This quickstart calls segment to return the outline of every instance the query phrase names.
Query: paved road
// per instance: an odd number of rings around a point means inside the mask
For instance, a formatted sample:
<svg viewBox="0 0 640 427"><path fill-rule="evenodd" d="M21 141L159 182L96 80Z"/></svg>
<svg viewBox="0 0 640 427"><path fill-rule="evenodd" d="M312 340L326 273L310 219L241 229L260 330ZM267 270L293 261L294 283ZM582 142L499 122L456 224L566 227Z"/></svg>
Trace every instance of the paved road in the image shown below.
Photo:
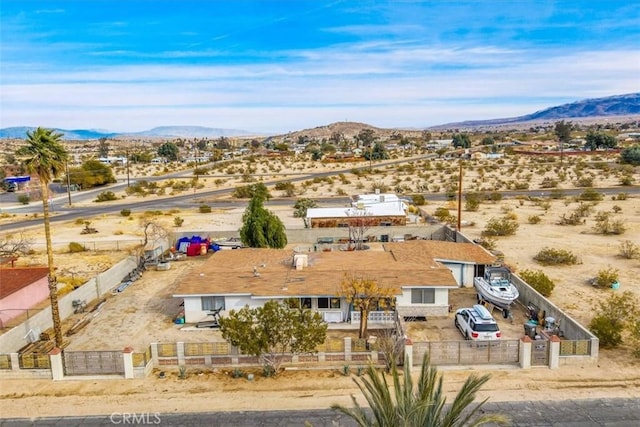
<svg viewBox="0 0 640 427"><path fill-rule="evenodd" d="M157 413L139 414L126 414L116 413L105 416L30 419L12 419L0 420L0 427L49 426L81 427L86 426L143 425L195 427L202 426L225 427L260 427L274 426L283 427L304 426L307 421L315 427L355 426L356 424L331 410L311 410L307 411L229 412L169 414ZM553 401L549 402L499 402L486 404L483 408L487 413L500 412L511 417L513 426L550 427L635 427L640 426L640 397L636 398Z"/></svg>

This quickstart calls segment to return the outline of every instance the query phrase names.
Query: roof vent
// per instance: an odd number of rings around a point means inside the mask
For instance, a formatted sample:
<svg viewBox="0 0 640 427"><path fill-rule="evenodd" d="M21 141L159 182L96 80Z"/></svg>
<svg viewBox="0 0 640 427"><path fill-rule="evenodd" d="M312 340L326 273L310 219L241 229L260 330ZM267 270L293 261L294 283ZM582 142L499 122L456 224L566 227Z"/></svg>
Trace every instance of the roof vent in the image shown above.
<svg viewBox="0 0 640 427"><path fill-rule="evenodd" d="M296 270L301 270L305 267L308 267L308 255L306 254L295 254L294 257L293 262Z"/></svg>

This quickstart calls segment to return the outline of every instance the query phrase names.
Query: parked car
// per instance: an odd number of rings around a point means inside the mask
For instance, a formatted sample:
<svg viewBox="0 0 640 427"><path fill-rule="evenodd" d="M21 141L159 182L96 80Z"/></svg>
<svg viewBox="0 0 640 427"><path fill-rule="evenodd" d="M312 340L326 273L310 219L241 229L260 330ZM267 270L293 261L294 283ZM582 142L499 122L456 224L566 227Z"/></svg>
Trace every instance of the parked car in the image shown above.
<svg viewBox="0 0 640 427"><path fill-rule="evenodd" d="M484 341L499 340L501 336L498 324L489 311L482 305L478 304L470 308L463 308L456 311L454 322L456 326L467 340Z"/></svg>

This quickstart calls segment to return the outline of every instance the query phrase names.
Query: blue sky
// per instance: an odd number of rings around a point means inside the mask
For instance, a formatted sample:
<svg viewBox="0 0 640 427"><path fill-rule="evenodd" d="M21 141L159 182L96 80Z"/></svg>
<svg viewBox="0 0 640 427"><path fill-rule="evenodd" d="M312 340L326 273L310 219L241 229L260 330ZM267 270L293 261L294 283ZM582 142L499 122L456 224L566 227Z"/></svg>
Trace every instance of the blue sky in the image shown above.
<svg viewBox="0 0 640 427"><path fill-rule="evenodd" d="M52 1L2 0L0 7L0 126L43 126L70 129L106 129L119 132L139 131L162 125L194 125L269 133L287 132L347 120L389 128L419 128L455 121L517 116L566 102L640 91L640 2L615 0L535 1L514 0L470 1L423 1L401 0L379 1L260 1L130 0Z"/></svg>

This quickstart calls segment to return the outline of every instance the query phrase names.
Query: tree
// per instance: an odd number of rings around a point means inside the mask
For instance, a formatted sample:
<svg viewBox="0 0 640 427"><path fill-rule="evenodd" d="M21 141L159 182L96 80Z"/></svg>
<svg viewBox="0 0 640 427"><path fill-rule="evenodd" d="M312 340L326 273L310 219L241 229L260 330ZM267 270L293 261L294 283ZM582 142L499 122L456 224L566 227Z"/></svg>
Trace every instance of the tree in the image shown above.
<svg viewBox="0 0 640 427"><path fill-rule="evenodd" d="M636 144L636 145L626 148L622 151L620 155L622 163L634 165L640 165L640 145Z"/></svg>
<svg viewBox="0 0 640 427"><path fill-rule="evenodd" d="M78 185L84 189L90 188L116 182L112 169L107 165L104 164L97 160L88 160L82 164L79 168L71 168L69 171L69 179L70 183Z"/></svg>
<svg viewBox="0 0 640 427"><path fill-rule="evenodd" d="M453 135L453 139L452 143L454 147L459 148L470 148L471 146L471 141L468 134L464 133L458 133Z"/></svg>
<svg viewBox="0 0 640 427"><path fill-rule="evenodd" d="M374 426L378 427L419 426L440 427L475 426L491 423L503 425L508 423L508 418L500 414L484 414L481 408L488 399L485 399L474 405L476 394L489 379L489 375L478 376L472 375L468 377L456 395L451 404L447 404L444 390L442 377L437 374L437 370L430 365L428 357L424 356L421 369L415 386L409 364L405 364L402 376L395 365L391 369L392 384L388 383L384 373L378 372L371 364L367 369L364 379L353 378L368 404L368 410L360 406L356 398L352 396L354 407L350 408L335 404L330 407L353 419L359 427L367 427Z"/></svg>
<svg viewBox="0 0 640 427"><path fill-rule="evenodd" d="M385 310L395 308L394 292L393 288L380 285L377 280L365 277L360 277L353 274L346 274L340 284L339 295L345 297L348 303L353 304L354 309L360 311L360 317L359 338L364 338L367 336L368 322L368 316L371 311L380 309Z"/></svg>
<svg viewBox="0 0 640 427"><path fill-rule="evenodd" d="M295 208L293 216L296 218L303 218L305 227L309 227L306 218L308 209L317 207L317 203L315 200L307 198L304 198L297 200L293 207Z"/></svg>
<svg viewBox="0 0 640 427"><path fill-rule="evenodd" d="M355 248L358 250L362 250L365 233L368 231L372 224L372 214L364 208L358 208L354 210L346 210L345 212L348 218L349 228L349 233L350 241L355 242Z"/></svg>
<svg viewBox="0 0 640 427"><path fill-rule="evenodd" d="M566 122L562 120L555 123L554 129L554 133L558 140L562 143L568 143L571 139L571 131L573 126L571 122Z"/></svg>
<svg viewBox="0 0 640 427"><path fill-rule="evenodd" d="M363 152L363 157L367 160L382 160L389 159L389 155L384 144L380 141L376 141L370 149L371 150Z"/></svg>
<svg viewBox="0 0 640 427"><path fill-rule="evenodd" d="M169 237L170 233L169 228L165 225L152 218L144 217L140 221L140 227L142 228L144 239L141 246L142 251L144 251L149 243L150 242L152 243L151 248L152 250L158 242Z"/></svg>
<svg viewBox="0 0 640 427"><path fill-rule="evenodd" d="M589 131L586 136L585 148L592 151L602 148L609 149L617 147L617 142L616 138L610 135L603 133L599 132Z"/></svg>
<svg viewBox="0 0 640 427"><path fill-rule="evenodd" d="M284 305L276 301L270 300L261 307L251 308L247 306L237 311L232 309L229 314L220 319L220 328L223 338L240 349L244 353L260 358L262 363L271 369L274 374L278 373L285 353L299 354L304 353L313 353L318 345L324 342L326 338L327 325L323 320L320 313L300 307L299 300L285 300Z"/></svg>
<svg viewBox="0 0 640 427"><path fill-rule="evenodd" d="M4 257L8 258L15 257L21 255L26 255L30 252L33 241L32 239L26 238L21 234L19 238L12 238L8 236L0 237L0 257Z"/></svg>
<svg viewBox="0 0 640 427"><path fill-rule="evenodd" d="M287 243L287 238L284 225L280 219L273 213L263 207L264 196L260 193L255 193L251 199L247 208L242 216L243 224L239 231L241 240L244 245L249 247L266 248L284 248Z"/></svg>
<svg viewBox="0 0 640 427"><path fill-rule="evenodd" d="M99 157L108 157L109 151L110 149L110 145L107 139L108 138L103 137L99 139L98 154Z"/></svg>
<svg viewBox="0 0 640 427"><path fill-rule="evenodd" d="M159 147L157 151L158 155L167 159L170 161L176 161L178 158L179 149L178 149L177 145L171 142L168 142L163 144Z"/></svg>
<svg viewBox="0 0 640 427"><path fill-rule="evenodd" d="M27 145L20 148L16 153L21 159L27 171L38 176L42 195L43 211L43 217L49 273L48 278L49 294L56 348L63 348L62 327L60 317L57 294L57 280L55 274L50 226L49 203L49 185L53 178L63 172L69 155L61 143L62 134L56 132L52 129L38 127L33 131L28 131L26 140Z"/></svg>
<svg viewBox="0 0 640 427"><path fill-rule="evenodd" d="M563 120L555 123L554 132L560 144L561 158L561 162L562 164L563 148L564 144L568 143L571 139L571 134L572 126L571 122L566 122Z"/></svg>

